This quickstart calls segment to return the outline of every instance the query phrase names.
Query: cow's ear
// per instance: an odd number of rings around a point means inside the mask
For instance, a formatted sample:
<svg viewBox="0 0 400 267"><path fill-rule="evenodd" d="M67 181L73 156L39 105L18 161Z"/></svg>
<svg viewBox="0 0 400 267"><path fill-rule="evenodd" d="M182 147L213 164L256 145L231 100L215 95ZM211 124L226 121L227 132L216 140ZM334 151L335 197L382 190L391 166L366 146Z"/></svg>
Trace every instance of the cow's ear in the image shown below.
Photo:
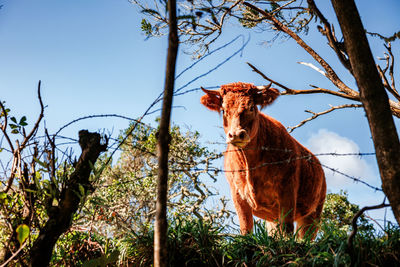
<svg viewBox="0 0 400 267"><path fill-rule="evenodd" d="M258 86L257 89L258 89L255 94L254 96L254 100L256 104L256 105L260 105L261 109L271 104L280 94L279 90L274 88L271 88L270 85L268 86Z"/></svg>
<svg viewBox="0 0 400 267"><path fill-rule="evenodd" d="M208 90L201 87L202 91L206 94L201 97L200 102L209 109L214 111L218 111L218 113L221 109L222 102L222 98L219 91L213 90Z"/></svg>

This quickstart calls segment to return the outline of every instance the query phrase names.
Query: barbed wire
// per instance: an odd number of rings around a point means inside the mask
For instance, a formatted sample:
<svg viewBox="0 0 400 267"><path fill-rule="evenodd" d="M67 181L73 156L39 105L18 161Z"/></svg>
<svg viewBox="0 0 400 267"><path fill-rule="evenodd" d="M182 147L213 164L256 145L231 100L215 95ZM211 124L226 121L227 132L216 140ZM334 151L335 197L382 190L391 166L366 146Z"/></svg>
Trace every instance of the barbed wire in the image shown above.
<svg viewBox="0 0 400 267"><path fill-rule="evenodd" d="M373 152L369 152L365 153L361 152L353 153L344 153L330 152L310 154L304 154L299 156L293 157L289 157L286 159L270 162L265 162L254 167L234 170L229 170L222 168L213 167L201 168L197 167L200 165L208 164L210 160L215 160L224 156L224 154L231 152L239 151L239 149L233 149L218 153L207 159L197 162L177 161L175 160L170 162L171 165L176 164L183 165L187 165L187 168L170 168L169 172L183 172L187 171L208 173L212 172L216 175L221 172L225 173L244 172L251 171L271 165L288 164L292 163L299 160L305 160L314 164L322 167L331 171L335 174L338 174L352 180L357 183L360 183L376 191L382 192L383 190L366 182L360 177L353 176L346 173L337 169L322 163L313 160L313 155L318 157L323 156L342 156L340 157L353 156L361 157L368 156L372 156L376 154ZM265 147L262 147L258 150L271 151L278 151L290 154L292 153L292 150L288 149ZM135 177L135 179L147 178L147 175L142 177ZM128 181L125 183L133 182L135 181ZM155 155L151 153L153 156Z"/></svg>

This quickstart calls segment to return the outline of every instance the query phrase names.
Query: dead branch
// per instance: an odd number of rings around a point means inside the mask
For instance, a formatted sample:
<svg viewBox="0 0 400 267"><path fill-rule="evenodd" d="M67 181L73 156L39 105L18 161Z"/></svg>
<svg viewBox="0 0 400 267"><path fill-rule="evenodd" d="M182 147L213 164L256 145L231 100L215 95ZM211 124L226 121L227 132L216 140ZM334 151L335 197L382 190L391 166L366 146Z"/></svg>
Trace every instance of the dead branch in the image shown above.
<svg viewBox="0 0 400 267"><path fill-rule="evenodd" d="M14 148L10 138L6 131L8 124L8 115L5 107L2 102L3 101L0 101L0 105L2 112L4 115L4 124L0 124L0 129L2 130L3 134L5 137L10 147L11 153L15 154L14 153ZM1 115L1 111L0 113Z"/></svg>
<svg viewBox="0 0 400 267"><path fill-rule="evenodd" d="M374 209L378 209L391 206L389 205L391 204L385 204L385 202L382 203L374 206L366 206L359 210L355 215L352 220L352 227L353 229L351 233L348 238L347 243L347 249L350 255L351 260L352 264L350 265L354 266L354 248L353 241L355 236L357 232L358 227L357 222L358 219L365 211Z"/></svg>
<svg viewBox="0 0 400 267"><path fill-rule="evenodd" d="M359 93L356 91L350 88L345 84L343 83L329 64L316 52L309 46L295 33L285 25L280 22L275 16L247 2L242 3L248 7L258 12L273 23L277 30L283 32L287 34L292 38L307 52L323 67L326 73L326 77L342 92L347 95L351 97L359 97Z"/></svg>
<svg viewBox="0 0 400 267"><path fill-rule="evenodd" d="M391 79L391 88L397 93L398 93L395 86L394 74L394 56L392 52L391 45L390 41L388 44L389 45L384 45L386 49L387 49L391 60L389 70L389 75Z"/></svg>
<svg viewBox="0 0 400 267"><path fill-rule="evenodd" d="M6 138L10 145L10 147L13 153L13 160L10 175L8 179L7 187L5 188L3 192L6 193L9 191L13 183L17 169L20 171L22 169L21 162L21 155L23 150L31 139L36 133L40 124L40 123L44 116L44 106L42 101L40 92L41 88L41 82L39 79L38 86L38 97L41 108L41 111L37 120L34 126L31 131L28 135L24 135L24 139L20 145L18 140L15 141L17 146L14 150L11 141L6 131L6 125L7 127L6 120L7 116L6 111L3 105L1 105L5 116L5 122L1 128Z"/></svg>
<svg viewBox="0 0 400 267"><path fill-rule="evenodd" d="M359 96L353 96L345 94L340 92L334 91L327 89L312 86L313 88L314 89L302 90L297 90L289 88L286 86L280 83L275 81L268 77L254 66L250 63L246 62L253 70L255 72L262 76L265 79L270 82L277 85L285 90L285 91L281 92L281 95L290 95L305 94L309 94L322 93L329 94L345 98L350 100L359 101L360 101Z"/></svg>
<svg viewBox="0 0 400 267"><path fill-rule="evenodd" d="M272 22L276 29L276 30L284 33L288 35L293 39L308 53L322 66L325 71L327 77L339 90L339 92L328 90L317 90L318 92L322 92L332 94L343 97L348 99L360 101L360 97L358 92L350 88L340 80L336 73L328 63L317 53L309 46L294 32L280 21L272 14L265 11L249 3L245 2L243 4L248 7L256 11L264 16L268 20ZM400 104L390 99L389 98L389 103L392 114L400 118ZM315 93L316 91L307 90L305 91L288 91L282 94L292 94L311 93Z"/></svg>
<svg viewBox="0 0 400 267"><path fill-rule="evenodd" d="M37 131L41 121L43 119L44 115L44 107L43 102L41 96L41 82L39 79L38 86L38 99L40 104L41 110L38 118L34 126L29 134L25 137L20 146L20 151L22 151L25 147L28 142L31 138L36 132Z"/></svg>
<svg viewBox="0 0 400 267"><path fill-rule="evenodd" d="M301 64L309 67L314 70L318 72L322 75L326 77L326 73L311 63L303 62L298 62L296 63Z"/></svg>
<svg viewBox="0 0 400 267"><path fill-rule="evenodd" d="M321 33L327 37L328 43L330 47L334 50L343 66L347 69L352 73L352 71L350 63L347 57L347 54L343 46L338 42L334 32L334 29L329 22L317 7L314 1L315 0L307 0L307 2L311 11L320 19L324 26L324 29L320 28L319 29Z"/></svg>
<svg viewBox="0 0 400 267"><path fill-rule="evenodd" d="M391 86L390 86L385 74L385 70L382 70L380 66L377 64L376 63L377 69L382 80L382 82L384 86L396 99L400 101L400 96L396 90Z"/></svg>
<svg viewBox="0 0 400 267"><path fill-rule="evenodd" d="M324 115L336 110L340 109L351 108L360 108L364 106L361 104L344 104L342 105L336 106L332 106L330 109L320 112L317 113L309 110L306 110L304 111L312 114L312 116L302 121L298 124L294 126L290 127L287 127L289 133L290 133L297 128L301 127L303 125L308 122L317 118L322 115Z"/></svg>
<svg viewBox="0 0 400 267"><path fill-rule="evenodd" d="M44 226L41 230L31 249L31 266L47 266L50 260L53 248L59 237L63 233L68 230L72 221L72 217L77 210L82 197L77 193L81 191L79 188L83 187L85 192L91 189L91 184L89 181L89 177L92 170L91 167L96 161L101 152L105 151L107 147L107 144L101 144L101 136L97 133L91 133L85 130L79 131L79 143L82 149L82 153L77 163L75 170L70 176L65 187L63 189L61 193L61 198L58 206L53 207L54 211L49 214L49 218Z"/></svg>

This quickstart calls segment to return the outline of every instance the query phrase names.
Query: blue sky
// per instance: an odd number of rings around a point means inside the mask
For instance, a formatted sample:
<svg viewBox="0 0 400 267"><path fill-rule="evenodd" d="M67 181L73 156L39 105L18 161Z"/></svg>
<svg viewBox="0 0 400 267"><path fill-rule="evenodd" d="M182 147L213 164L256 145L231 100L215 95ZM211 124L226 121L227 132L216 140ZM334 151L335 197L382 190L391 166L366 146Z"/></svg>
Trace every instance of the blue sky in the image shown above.
<svg viewBox="0 0 400 267"><path fill-rule="evenodd" d="M83 116L95 114L116 114L138 118L163 90L167 42L165 37L146 39L140 28L140 21L144 17L137 8L126 0L87 0L83 1L25 0L1 0L0 19L0 96L18 117L25 115L32 124L40 111L36 95L37 80L42 80L42 96L47 107L45 111L46 126L52 134L66 123ZM179 87L214 68L239 49L249 37L249 43L244 49L214 71L190 84L186 89L219 85L237 81L250 82L260 85L266 83L259 75L251 71L245 62L250 62L270 77L294 89L307 89L311 84L331 89L335 89L326 78L312 69L296 63L300 61L315 63L312 58L292 41L278 40L270 46L261 43L272 38L271 33L245 30L232 21L227 24L223 34L211 49L212 50L241 35L235 42L205 59L178 78L175 84ZM347 110L335 112L317 119L294 131L292 135L316 153L339 152L374 152L366 118L362 110ZM201 91L194 91L174 99L173 123L199 131L203 144L220 152L224 151L224 145L210 145L210 141L224 143L221 119L218 114L210 111L200 105ZM266 108L264 112L279 120L286 126L293 126L310 115L303 110L322 111L334 105L350 102L332 96L322 95L282 96L270 107ZM389 36L400 30L400 2L396 0L375 1L371 0L358 0L357 4L365 27L370 31ZM321 157L323 163L350 175L359 177L376 186L381 186L374 156L341 158ZM383 195L340 175L326 172L330 191L348 190L351 200L360 205L376 204L382 201ZM339 64L333 52L329 50L325 40L312 26L310 32L304 39L333 66L344 82L352 88L356 88L354 80ZM114 118L81 121L65 129L61 135L76 138L79 129L99 130L106 129L116 134L129 125L127 121ZM194 62L191 56L181 52L189 47L182 46L178 57L177 74ZM333 24L339 29L329 1L315 1ZM385 49L378 39L369 39L375 56L382 56ZM222 175L214 186L223 194L229 196L229 188ZM145 118L144 122L153 123L159 112ZM399 58L399 42L393 44L394 55ZM382 217L383 211L370 213ZM398 77L399 69L398 64L394 67Z"/></svg>

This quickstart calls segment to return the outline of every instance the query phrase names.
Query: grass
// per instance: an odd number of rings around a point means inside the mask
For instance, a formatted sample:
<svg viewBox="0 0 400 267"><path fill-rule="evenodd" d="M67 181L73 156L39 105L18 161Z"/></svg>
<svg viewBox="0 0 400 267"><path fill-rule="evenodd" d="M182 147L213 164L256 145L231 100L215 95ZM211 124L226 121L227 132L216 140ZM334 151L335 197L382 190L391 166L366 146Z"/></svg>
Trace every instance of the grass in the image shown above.
<svg viewBox="0 0 400 267"><path fill-rule="evenodd" d="M316 240L298 240L293 237L286 237L278 232L272 236L267 233L265 226L261 223L256 223L253 233L248 235L230 234L225 233L223 227L197 219L191 220L175 219L170 225L168 240L169 266L292 266L349 266L353 264L357 266L400 266L400 230L398 226L389 225L384 232L376 232L373 228L358 233L354 241L355 255L353 263L347 250L347 233L339 229L335 225L327 223L323 224ZM134 233L125 239L121 247L124 255L123 262L133 266L151 266L153 258L153 231L150 229L141 233Z"/></svg>

